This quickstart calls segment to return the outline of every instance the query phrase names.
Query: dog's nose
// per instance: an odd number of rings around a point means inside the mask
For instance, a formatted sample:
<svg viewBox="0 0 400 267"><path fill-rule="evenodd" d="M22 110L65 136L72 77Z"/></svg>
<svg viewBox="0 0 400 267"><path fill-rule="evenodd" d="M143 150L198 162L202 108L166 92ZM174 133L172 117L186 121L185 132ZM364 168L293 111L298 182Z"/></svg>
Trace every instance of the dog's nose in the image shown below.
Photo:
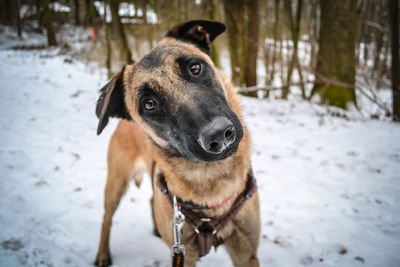
<svg viewBox="0 0 400 267"><path fill-rule="evenodd" d="M214 119L208 124L201 129L198 141L200 145L206 152L214 154L219 154L226 150L226 148L230 145L235 141L236 133L235 128L233 124L229 119L225 117L219 116Z"/></svg>

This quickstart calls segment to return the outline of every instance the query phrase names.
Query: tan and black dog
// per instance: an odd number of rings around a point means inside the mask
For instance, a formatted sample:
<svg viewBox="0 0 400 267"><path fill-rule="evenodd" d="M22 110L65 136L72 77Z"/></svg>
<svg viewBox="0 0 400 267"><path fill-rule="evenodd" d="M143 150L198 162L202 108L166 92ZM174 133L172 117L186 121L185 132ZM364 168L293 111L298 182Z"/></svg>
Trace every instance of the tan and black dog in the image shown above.
<svg viewBox="0 0 400 267"><path fill-rule="evenodd" d="M168 32L155 49L145 56L136 64L127 66L100 90L101 94L96 107L96 113L99 118L98 135L102 132L110 117L122 118L110 141L108 156L108 174L105 192L105 211L102 227L100 244L95 265L106 266L111 264L109 241L112 218L132 176L139 187L145 171L162 173L169 192L183 202L206 208L192 211L202 217L215 218L227 213L248 186L248 175L251 171L249 135L242 118L240 104L234 88L217 70L210 57L210 44L217 36L225 31L225 25L214 21L197 20L180 24ZM214 234L213 239L223 242L235 266L259 266L257 255L260 231L259 199L256 192L225 225ZM170 247L174 242L171 222L174 214L169 195L162 192L157 186L156 175L152 175L154 195L153 202L153 218L155 222L155 229ZM185 222L182 239L186 249L185 266L194 266L199 258L199 244L194 230Z"/></svg>

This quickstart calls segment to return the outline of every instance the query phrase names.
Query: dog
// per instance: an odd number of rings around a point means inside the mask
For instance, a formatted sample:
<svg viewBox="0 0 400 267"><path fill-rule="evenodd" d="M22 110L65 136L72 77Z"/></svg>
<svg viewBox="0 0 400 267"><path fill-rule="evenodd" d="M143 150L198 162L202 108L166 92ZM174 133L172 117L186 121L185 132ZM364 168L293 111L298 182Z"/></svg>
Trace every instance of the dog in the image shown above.
<svg viewBox="0 0 400 267"><path fill-rule="evenodd" d="M172 204L172 196L176 196L187 218L183 228L181 240L185 247L185 266L194 266L201 256L207 254L212 244L216 246L223 243L235 266L259 266L257 254L260 232L260 218L258 193L254 189L251 172L249 133L243 121L239 100L235 90L228 80L217 70L210 57L210 44L219 35L225 31L226 25L215 21L195 20L173 27L153 50L135 64L126 66L101 89L95 112L99 119L97 134L101 133L111 116L121 119L110 141L108 153L108 173L105 191L105 211L102 225L100 243L95 263L98 266L111 266L111 256L109 246L109 240L112 217L132 177L139 187L146 170L151 176L154 194L151 203L155 232L171 247L174 243L174 236L171 222L174 217L174 208ZM204 221L209 227L214 221L214 229L194 228L193 221L200 222L196 227ZM217 227L213 218L219 218ZM249 194L249 187L253 193Z"/></svg>

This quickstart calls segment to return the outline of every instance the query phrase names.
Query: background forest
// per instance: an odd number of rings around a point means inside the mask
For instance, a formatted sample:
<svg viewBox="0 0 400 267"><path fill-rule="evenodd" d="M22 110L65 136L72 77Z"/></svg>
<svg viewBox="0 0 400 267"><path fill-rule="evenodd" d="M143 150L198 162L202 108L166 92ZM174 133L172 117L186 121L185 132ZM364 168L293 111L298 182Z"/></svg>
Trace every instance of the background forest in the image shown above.
<svg viewBox="0 0 400 267"><path fill-rule="evenodd" d="M208 19L221 21L227 25L227 31L215 40L212 47L212 58L223 74L231 79L239 91L244 120L250 132L252 143L251 161L257 181L261 213L261 236L258 251L261 266L282 267L319 266L352 267L400 266L400 165L399 0L95 0L0 0L0 266L93 266L99 242L107 169L106 161L108 144L119 120L113 118L100 136L96 136L98 120L94 112L100 88L126 64L136 62L153 48L169 29L176 24L190 19ZM147 175L139 189L132 182L114 216L110 242L114 266L134 266L161 267L171 266L170 249L153 233L150 204L153 188ZM228 254L222 246L200 260L197 266L204 267L232 266Z"/></svg>
<svg viewBox="0 0 400 267"><path fill-rule="evenodd" d="M267 99L272 91L275 97L286 99L290 94L296 94L305 99L317 98L320 102L345 108L351 103L358 109L363 109L364 102L358 98L365 98L376 106L374 111L369 110L373 117L386 116L398 120L400 116L399 69L399 24L398 13L399 9L397 0L322 1L316 0L239 0L235 1L167 0L150 1L142 0L120 1L66 0L62 1L40 0L1 0L0 21L4 24L17 25L19 37L24 27L32 31L47 32L49 46L61 45L65 51L74 50L63 34L66 25L76 25L92 29L93 42L79 51L72 51L79 57L97 61L100 67L107 67L109 77L125 63L135 62L155 46L169 28L181 22L192 19L207 19L223 21L227 26L227 33L213 44L212 57L216 65L224 70L245 95Z"/></svg>

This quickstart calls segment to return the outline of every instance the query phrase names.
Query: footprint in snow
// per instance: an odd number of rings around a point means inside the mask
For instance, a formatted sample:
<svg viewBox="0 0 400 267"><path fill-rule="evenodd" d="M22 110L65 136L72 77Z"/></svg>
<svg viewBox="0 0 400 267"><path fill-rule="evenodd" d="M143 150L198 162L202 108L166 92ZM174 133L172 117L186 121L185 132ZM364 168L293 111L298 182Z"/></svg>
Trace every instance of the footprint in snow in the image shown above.
<svg viewBox="0 0 400 267"><path fill-rule="evenodd" d="M400 154L393 154L389 156L392 160L400 163Z"/></svg>
<svg viewBox="0 0 400 267"><path fill-rule="evenodd" d="M362 263L366 263L365 262L364 258L358 256L353 259Z"/></svg>
<svg viewBox="0 0 400 267"><path fill-rule="evenodd" d="M367 170L371 173L375 173L380 174L382 173L382 170L378 168L370 168Z"/></svg>
<svg viewBox="0 0 400 267"><path fill-rule="evenodd" d="M292 246L291 242L288 241L283 238L278 236L278 238L277 236L273 242L275 242L273 243L281 247L286 248L292 248Z"/></svg>
<svg viewBox="0 0 400 267"><path fill-rule="evenodd" d="M77 91L69 96L71 98L78 98L83 92L83 90L77 90Z"/></svg>
<svg viewBox="0 0 400 267"><path fill-rule="evenodd" d="M349 156L358 156L357 152L353 151L348 151L346 154Z"/></svg>
<svg viewBox="0 0 400 267"><path fill-rule="evenodd" d="M303 265L311 265L313 262L313 258L311 256L307 255L306 256L302 256L300 259L300 263Z"/></svg>
<svg viewBox="0 0 400 267"><path fill-rule="evenodd" d="M338 254L343 255L347 254L348 252L348 251L345 247L341 246L339 246L337 252Z"/></svg>
<svg viewBox="0 0 400 267"><path fill-rule="evenodd" d="M24 247L23 243L20 240L12 238L8 240L6 240L1 242L1 247L5 250L18 251Z"/></svg>
<svg viewBox="0 0 400 267"><path fill-rule="evenodd" d="M81 157L80 156L78 153L73 153L75 152L71 153L71 154L75 159L76 161L80 160Z"/></svg>
<svg viewBox="0 0 400 267"><path fill-rule="evenodd" d="M46 180L41 180L39 181L34 184L35 186L39 187L43 186L47 184Z"/></svg>

